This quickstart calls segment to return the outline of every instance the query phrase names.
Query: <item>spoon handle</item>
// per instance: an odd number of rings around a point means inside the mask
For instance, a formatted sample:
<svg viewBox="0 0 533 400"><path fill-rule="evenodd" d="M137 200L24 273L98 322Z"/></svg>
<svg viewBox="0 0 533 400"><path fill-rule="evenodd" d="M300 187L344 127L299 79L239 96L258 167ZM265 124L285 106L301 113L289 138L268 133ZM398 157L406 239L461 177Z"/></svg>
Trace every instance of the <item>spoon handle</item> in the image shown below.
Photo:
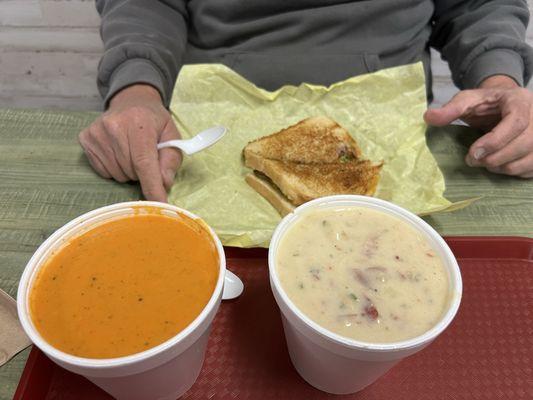
<svg viewBox="0 0 533 400"><path fill-rule="evenodd" d="M180 149L187 155L191 155L207 148L219 141L225 134L227 130L224 126L214 126L199 133L195 136L189 139L185 139L178 140L178 139L160 143L156 146L158 150L163 148L172 147Z"/></svg>
<svg viewBox="0 0 533 400"><path fill-rule="evenodd" d="M169 148L170 147L177 148L183 150L183 142L185 142L185 140L169 140L171 141L162 142L157 145L157 149Z"/></svg>

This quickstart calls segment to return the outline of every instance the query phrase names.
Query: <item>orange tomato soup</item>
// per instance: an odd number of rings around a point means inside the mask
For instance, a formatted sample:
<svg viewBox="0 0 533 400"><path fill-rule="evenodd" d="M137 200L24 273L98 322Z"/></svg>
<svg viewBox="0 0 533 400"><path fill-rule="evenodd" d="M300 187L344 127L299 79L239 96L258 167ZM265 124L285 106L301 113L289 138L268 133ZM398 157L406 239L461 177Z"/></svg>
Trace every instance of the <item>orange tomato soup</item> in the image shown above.
<svg viewBox="0 0 533 400"><path fill-rule="evenodd" d="M202 225L185 216L176 218L163 215L156 209L146 212L147 208L133 215L119 217L96 226L69 241L51 256L40 269L31 289L29 301L32 321L43 338L54 347L72 355L89 358L111 358L130 355L158 345L179 333L197 317L208 302L215 288L219 272L219 258L214 242Z"/></svg>

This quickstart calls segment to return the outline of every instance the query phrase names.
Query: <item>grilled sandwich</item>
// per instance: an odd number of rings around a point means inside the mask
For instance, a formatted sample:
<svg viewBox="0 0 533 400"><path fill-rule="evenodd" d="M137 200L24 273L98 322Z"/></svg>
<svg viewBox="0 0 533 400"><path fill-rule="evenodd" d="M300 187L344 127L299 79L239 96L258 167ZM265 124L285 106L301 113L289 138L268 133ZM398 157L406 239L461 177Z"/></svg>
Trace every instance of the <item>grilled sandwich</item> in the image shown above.
<svg viewBox="0 0 533 400"><path fill-rule="evenodd" d="M289 213L294 207L319 197L336 194L352 194L373 195L376 189L382 164L363 159L360 149L355 141L346 130L327 117L312 117L271 135L250 142L243 150L245 165L255 171L245 177L247 183L272 204L282 216Z"/></svg>

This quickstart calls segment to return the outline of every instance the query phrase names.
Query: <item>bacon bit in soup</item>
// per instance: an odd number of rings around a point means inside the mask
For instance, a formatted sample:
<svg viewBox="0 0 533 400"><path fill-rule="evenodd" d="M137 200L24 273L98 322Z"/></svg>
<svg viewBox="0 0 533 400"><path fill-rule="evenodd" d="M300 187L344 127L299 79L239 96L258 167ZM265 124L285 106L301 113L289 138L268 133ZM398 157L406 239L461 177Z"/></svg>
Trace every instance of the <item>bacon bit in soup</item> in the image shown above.
<svg viewBox="0 0 533 400"><path fill-rule="evenodd" d="M427 256L432 258L435 257L435 254L431 252L426 252L426 254Z"/></svg>
<svg viewBox="0 0 533 400"><path fill-rule="evenodd" d="M369 319L373 320L377 320L379 314L375 306L371 303L369 305L365 306L365 314Z"/></svg>
<svg viewBox="0 0 533 400"><path fill-rule="evenodd" d="M350 293L349 296L352 300L357 301L358 301L358 297L353 293Z"/></svg>
<svg viewBox="0 0 533 400"><path fill-rule="evenodd" d="M394 256L395 260L399 261L403 261L400 256L396 255Z"/></svg>

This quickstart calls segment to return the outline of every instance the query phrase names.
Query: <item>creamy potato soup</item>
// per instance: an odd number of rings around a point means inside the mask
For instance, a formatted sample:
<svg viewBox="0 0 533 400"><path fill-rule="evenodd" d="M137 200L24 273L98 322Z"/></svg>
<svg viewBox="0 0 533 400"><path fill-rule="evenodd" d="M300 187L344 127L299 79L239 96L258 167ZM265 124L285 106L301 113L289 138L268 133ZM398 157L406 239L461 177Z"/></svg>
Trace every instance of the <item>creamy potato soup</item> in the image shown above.
<svg viewBox="0 0 533 400"><path fill-rule="evenodd" d="M448 306L448 278L442 261L424 237L407 223L386 213L362 207L346 207L334 209L314 210L302 215L296 223L286 231L280 242L277 255L277 272L283 289L296 306L311 319L328 330L346 337L366 342L381 343L400 341L416 337L433 327L442 316Z"/></svg>

